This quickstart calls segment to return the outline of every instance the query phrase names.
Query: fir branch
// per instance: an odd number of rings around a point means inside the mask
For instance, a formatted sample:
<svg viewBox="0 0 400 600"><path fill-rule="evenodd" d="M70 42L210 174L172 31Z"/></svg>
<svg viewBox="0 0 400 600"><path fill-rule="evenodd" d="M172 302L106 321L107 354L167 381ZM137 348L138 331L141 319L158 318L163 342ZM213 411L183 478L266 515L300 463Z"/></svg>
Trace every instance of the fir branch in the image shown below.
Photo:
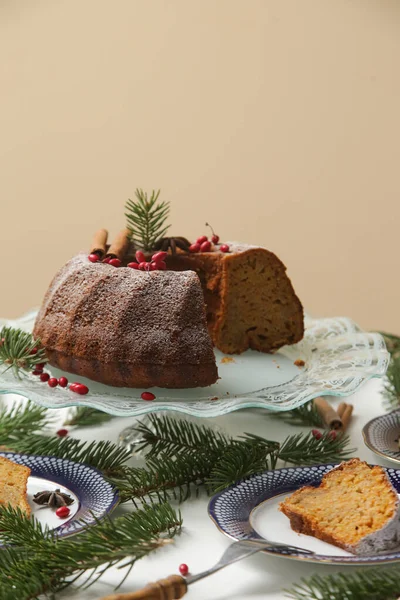
<svg viewBox="0 0 400 600"><path fill-rule="evenodd" d="M65 426L70 426L85 427L99 425L109 421L114 418L114 416L94 408L83 406L78 406L70 411L70 415L64 423Z"/></svg>
<svg viewBox="0 0 400 600"><path fill-rule="evenodd" d="M164 201L162 202L158 201L160 190L157 191L153 190L149 200L147 193L140 189L135 190L136 200L128 200L125 207L125 215L127 219L127 226L131 233L132 239L135 245L140 247L147 251L151 251L155 243L158 239L163 237L169 228L165 223L169 215L170 207L168 202Z"/></svg>
<svg viewBox="0 0 400 600"><path fill-rule="evenodd" d="M9 327L3 327L0 331L0 366L5 366L5 371L11 369L16 377L21 378L21 372L26 371L33 370L36 364L47 362L45 350L40 347L40 340L33 338L32 334L26 332L21 329Z"/></svg>
<svg viewBox="0 0 400 600"><path fill-rule="evenodd" d="M400 582L397 569L381 567L378 569L370 569L352 573L340 573L326 576L314 575L306 579L302 579L302 583L293 586L288 592L286 597L296 600L396 600L400 594Z"/></svg>
<svg viewBox="0 0 400 600"><path fill-rule="evenodd" d="M318 427L324 427L325 425L323 420L317 409L314 405L312 401L309 402L290 411L276 412L268 412L267 416L277 419L280 419L286 423L293 425L304 425Z"/></svg>
<svg viewBox="0 0 400 600"><path fill-rule="evenodd" d="M300 433L289 437L283 442L277 453L277 458L285 462L300 465L308 465L322 463L339 462L348 458L350 454L354 453L355 449L348 449L348 445L350 441L350 437L341 434L337 435L335 439L332 439L331 432L327 432L319 439L315 438L311 432L307 434Z"/></svg>
<svg viewBox="0 0 400 600"><path fill-rule="evenodd" d="M51 421L45 408L40 407L30 402L25 405L19 404L13 404L10 409L7 405L0 410L0 445L8 447L20 439L29 439L34 434L48 425Z"/></svg>
<svg viewBox="0 0 400 600"><path fill-rule="evenodd" d="M141 421L136 425L135 430L141 439L137 447L138 451L147 451L146 457L150 458L158 456L162 454L165 456L175 456L181 453L195 453L199 452L204 453L219 454L231 443L231 438L216 430L185 420L177 420L164 416L149 415L149 425Z"/></svg>
<svg viewBox="0 0 400 600"><path fill-rule="evenodd" d="M50 437L39 435L31 435L31 436L12 441L8 445L12 450L17 452L48 456L52 456L86 464L94 467L102 471L108 476L118 476L122 471L125 464L131 456L130 452L108 441L101 441L88 443L72 438L66 438Z"/></svg>
<svg viewBox="0 0 400 600"><path fill-rule="evenodd" d="M138 559L163 546L180 531L182 523L180 514L176 512L167 504L146 507L112 521L108 518L97 520L96 525L87 528L77 538L64 540L59 538L40 525L37 521L32 521L19 510L6 507L0 508L0 525L2 536L11 546L0 553L0 600L27 600L49 592L55 592L68 586L83 574L87 575L86 584L91 584L109 568L124 560L123 567L128 567L128 573Z"/></svg>
<svg viewBox="0 0 400 600"><path fill-rule="evenodd" d="M391 360L384 380L384 390L383 392L385 409L392 410L400 406L400 354L392 354Z"/></svg>
<svg viewBox="0 0 400 600"><path fill-rule="evenodd" d="M392 356L399 354L400 354L400 337L395 335L384 332L380 332L384 339L387 349Z"/></svg>
<svg viewBox="0 0 400 600"><path fill-rule="evenodd" d="M146 468L126 468L120 478L108 478L119 490L122 503L131 500L135 503L139 501L144 502L164 501L173 499L182 502L190 498L193 492L197 495L209 476L214 465L213 459L205 454L197 454L179 455L173 460L166 456L154 457L146 462Z"/></svg>

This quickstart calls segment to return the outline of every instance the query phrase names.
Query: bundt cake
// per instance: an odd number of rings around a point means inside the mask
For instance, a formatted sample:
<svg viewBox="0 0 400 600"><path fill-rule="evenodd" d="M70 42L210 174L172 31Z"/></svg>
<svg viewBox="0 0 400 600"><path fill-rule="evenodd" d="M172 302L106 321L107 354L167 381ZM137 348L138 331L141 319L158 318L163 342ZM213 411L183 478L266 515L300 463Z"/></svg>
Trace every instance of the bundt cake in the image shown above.
<svg viewBox="0 0 400 600"><path fill-rule="evenodd" d="M400 516L399 499L384 470L378 466L372 467L356 458L341 464L325 474L319 487L302 487L280 504L280 510L289 518L292 529L297 532L313 536L358 555L369 555L392 549L400 545Z"/></svg>
<svg viewBox="0 0 400 600"><path fill-rule="evenodd" d="M67 263L54 278L46 294L35 324L34 336L40 338L51 364L61 369L113 386L148 388L154 386L169 388L186 388L212 385L218 377L212 345L207 329L203 295L198 276L192 271L181 272L163 271L143 272L129 268L115 268L107 264L90 262L85 254L80 254Z"/></svg>

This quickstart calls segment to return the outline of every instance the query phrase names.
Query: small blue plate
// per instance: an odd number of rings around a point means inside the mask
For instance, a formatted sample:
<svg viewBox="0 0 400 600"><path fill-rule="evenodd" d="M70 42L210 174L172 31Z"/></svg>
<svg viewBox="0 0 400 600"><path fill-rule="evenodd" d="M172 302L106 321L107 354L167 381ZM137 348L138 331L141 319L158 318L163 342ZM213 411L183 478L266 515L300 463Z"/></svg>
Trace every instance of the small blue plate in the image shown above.
<svg viewBox="0 0 400 600"><path fill-rule="evenodd" d="M232 539L239 540L254 538L296 546L315 552L311 555L302 554L284 549L264 550L269 554L297 560L327 564L354 565L370 565L380 563L400 562L400 548L390 552L366 557L353 555L337 547L307 535L296 533L291 529L289 519L279 511L279 504L285 497L304 485L318 486L323 476L337 465L328 464L305 467L284 468L257 474L226 489L212 498L208 508L209 515L219 530ZM385 470L392 484L398 493L400 492L400 469L388 468Z"/></svg>
<svg viewBox="0 0 400 600"><path fill-rule="evenodd" d="M362 431L365 445L376 454L394 463L400 464L400 450L398 441L400 436L400 408L389 413L379 416L369 421L364 427Z"/></svg>
<svg viewBox="0 0 400 600"><path fill-rule="evenodd" d="M27 486L28 500L32 510L32 517L55 531L59 537L65 537L79 532L88 525L92 524L112 511L118 503L119 499L117 491L103 476L97 469L80 463L76 463L69 460L53 457L20 454L9 452L0 452L0 456L4 457L18 464L29 467L31 471ZM59 488L62 492L69 494L74 501L69 507L71 512L67 519L61 519L55 515L55 510L45 506L39 506L33 502L33 495L38 492L46 490L55 490Z"/></svg>

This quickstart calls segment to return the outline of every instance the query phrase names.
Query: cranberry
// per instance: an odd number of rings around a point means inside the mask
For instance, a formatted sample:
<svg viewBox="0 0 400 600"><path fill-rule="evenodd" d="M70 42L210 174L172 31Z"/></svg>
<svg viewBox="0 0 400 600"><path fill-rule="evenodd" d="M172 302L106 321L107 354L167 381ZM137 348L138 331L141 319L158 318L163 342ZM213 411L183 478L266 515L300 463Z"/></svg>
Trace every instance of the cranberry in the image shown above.
<svg viewBox="0 0 400 600"><path fill-rule="evenodd" d="M40 375L40 379L42 382L46 382L50 379L50 375L47 373L41 373Z"/></svg>
<svg viewBox="0 0 400 600"><path fill-rule="evenodd" d="M229 245L225 244L222 244L220 247L220 251L225 253L229 252L230 248L229 249Z"/></svg>
<svg viewBox="0 0 400 600"><path fill-rule="evenodd" d="M122 264L121 260L117 258L112 258L109 262L109 264L115 267L120 267Z"/></svg>
<svg viewBox="0 0 400 600"><path fill-rule="evenodd" d="M164 251L162 251L155 253L152 257L152 261L156 262L157 263L164 261L168 254L168 253Z"/></svg>
<svg viewBox="0 0 400 600"><path fill-rule="evenodd" d="M211 242L209 241L205 241L201 244L200 251L203 252L207 252L211 251Z"/></svg>
<svg viewBox="0 0 400 600"><path fill-rule="evenodd" d="M136 262L131 262L129 263L128 263L127 267L134 269L139 269L139 264Z"/></svg>
<svg viewBox="0 0 400 600"><path fill-rule="evenodd" d="M159 269L158 264L154 261L153 260L150 264L150 270L154 271Z"/></svg>
<svg viewBox="0 0 400 600"><path fill-rule="evenodd" d="M35 369L38 370L43 370L44 366L45 368L46 363L39 363L35 365Z"/></svg>
<svg viewBox="0 0 400 600"><path fill-rule="evenodd" d="M215 233L212 227L209 223L204 224L211 229L213 235L212 235L211 239L212 243L217 244L218 244L219 240L219 236L215 234Z"/></svg>
<svg viewBox="0 0 400 600"><path fill-rule="evenodd" d="M109 264L112 258L110 257L106 257L102 262L106 264Z"/></svg>
<svg viewBox="0 0 400 600"><path fill-rule="evenodd" d="M135 255L138 263L146 262L146 258L143 252L141 251L137 251Z"/></svg>
<svg viewBox="0 0 400 600"><path fill-rule="evenodd" d="M70 511L69 507L65 506L61 506L56 510L56 514L58 517L63 519L68 517L70 513Z"/></svg>
<svg viewBox="0 0 400 600"><path fill-rule="evenodd" d="M158 270L166 270L167 268L166 262L162 261L157 264Z"/></svg>
<svg viewBox="0 0 400 600"><path fill-rule="evenodd" d="M313 437L318 440L320 440L323 436L323 435L319 430L315 429L313 429L312 432Z"/></svg>
<svg viewBox="0 0 400 600"><path fill-rule="evenodd" d="M40 369L36 369L32 371L32 375L38 376L42 374L44 372Z"/></svg>
<svg viewBox="0 0 400 600"><path fill-rule="evenodd" d="M38 352L38 348L33 348L29 353L30 355L34 355Z"/></svg>
<svg viewBox="0 0 400 600"><path fill-rule="evenodd" d="M328 436L332 441L336 439L337 435L337 432L335 430L331 430L328 434Z"/></svg>
<svg viewBox="0 0 400 600"><path fill-rule="evenodd" d="M196 242L196 243L191 244L189 247L189 251L192 253L196 253L200 252L200 244Z"/></svg>
<svg viewBox="0 0 400 600"><path fill-rule="evenodd" d="M80 395L86 395L89 391L88 387L85 385L78 382L76 382L70 385L70 389L74 392L79 394Z"/></svg>
<svg viewBox="0 0 400 600"><path fill-rule="evenodd" d="M56 432L56 435L59 437L64 437L68 435L68 430L64 428L62 428Z"/></svg>
<svg viewBox="0 0 400 600"><path fill-rule="evenodd" d="M95 263L99 261L100 259L99 255L94 253L90 254L89 254L88 258L90 262Z"/></svg>
<svg viewBox="0 0 400 600"><path fill-rule="evenodd" d="M206 235L205 237L204 235L200 237L196 240L196 243L200 245L205 242L209 240L208 239Z"/></svg>
<svg viewBox="0 0 400 600"><path fill-rule="evenodd" d="M58 383L58 380L56 378L52 377L53 378L49 378L47 382L49 386L53 388L57 387Z"/></svg>
<svg viewBox="0 0 400 600"><path fill-rule="evenodd" d="M186 576L189 572L189 569L187 564L182 563L179 567L179 572L180 572L182 576Z"/></svg>
<svg viewBox="0 0 400 600"><path fill-rule="evenodd" d="M149 392L143 392L141 395L141 397L143 400L150 401L154 400L156 397L153 393Z"/></svg>
<svg viewBox="0 0 400 600"><path fill-rule="evenodd" d="M59 378L58 382L61 387L65 388L68 384L68 379L65 377L63 376Z"/></svg>
<svg viewBox="0 0 400 600"><path fill-rule="evenodd" d="M147 262L144 261L139 263L139 267L138 268L143 271L147 269L146 268Z"/></svg>

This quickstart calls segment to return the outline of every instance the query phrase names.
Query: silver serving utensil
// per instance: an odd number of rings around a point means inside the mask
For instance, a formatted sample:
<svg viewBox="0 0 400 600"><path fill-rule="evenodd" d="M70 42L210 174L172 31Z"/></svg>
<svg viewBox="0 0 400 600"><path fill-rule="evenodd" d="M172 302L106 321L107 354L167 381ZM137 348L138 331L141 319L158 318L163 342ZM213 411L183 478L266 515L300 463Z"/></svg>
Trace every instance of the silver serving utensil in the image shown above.
<svg viewBox="0 0 400 600"><path fill-rule="evenodd" d="M252 539L234 542L227 548L218 562L211 568L197 574L191 575L184 577L177 575L172 575L165 579L149 584L144 588L135 592L122 594L115 594L104 597L100 600L178 600L186 594L189 585L198 581L234 563L265 549L283 549L309 555L315 554L305 549L294 546L283 544L270 542L260 539Z"/></svg>

